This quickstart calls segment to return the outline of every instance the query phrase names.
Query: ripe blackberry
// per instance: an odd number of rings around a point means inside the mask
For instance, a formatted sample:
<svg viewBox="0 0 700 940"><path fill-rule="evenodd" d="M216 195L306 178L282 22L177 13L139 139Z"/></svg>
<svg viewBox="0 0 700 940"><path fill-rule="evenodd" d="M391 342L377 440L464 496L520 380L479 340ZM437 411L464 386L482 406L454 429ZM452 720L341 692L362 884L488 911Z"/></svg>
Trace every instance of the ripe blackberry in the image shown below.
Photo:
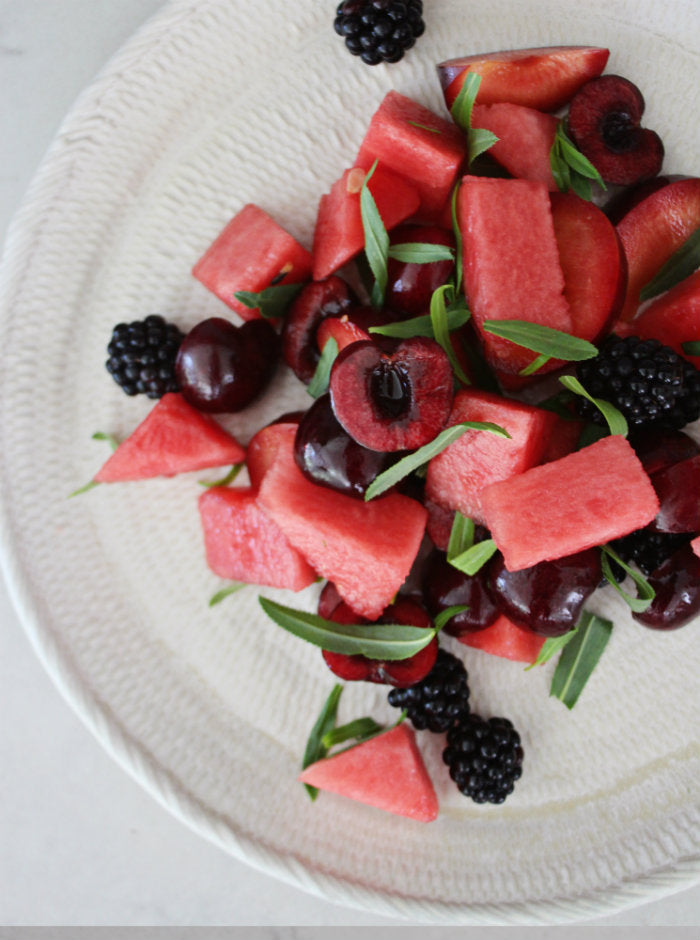
<svg viewBox="0 0 700 940"><path fill-rule="evenodd" d="M337 7L334 25L335 31L345 39L346 48L354 55L359 55L367 65L376 65L383 61L389 63L398 62L424 31L425 25L422 17L423 7L422 0L345 0Z"/></svg>
<svg viewBox="0 0 700 940"><path fill-rule="evenodd" d="M466 714L447 733L447 746L443 752L443 759L449 768L450 775L462 793L478 803L502 803L513 790L515 781L522 775L523 751L518 733L507 718L497 717L486 720L476 714Z"/></svg>
<svg viewBox="0 0 700 940"><path fill-rule="evenodd" d="M612 542L612 547L624 561L635 564L644 575L649 575L672 555L692 537L688 534L664 533L655 532L648 529L640 529Z"/></svg>
<svg viewBox="0 0 700 940"><path fill-rule="evenodd" d="M469 690L467 682L467 672L461 660L445 650L440 649L434 666L424 679L406 688L393 688L388 695L389 705L407 710L407 716L417 730L427 729L436 733L444 732L452 726L457 718L469 712Z"/></svg>
<svg viewBox="0 0 700 940"><path fill-rule="evenodd" d="M126 394L131 396L141 393L150 398L161 398L165 393L178 391L179 387L175 375L174 365L177 353L184 336L176 326L168 323L160 315L152 314L143 320L117 324L114 328L107 349L109 357L105 364L108 371Z"/></svg>
<svg viewBox="0 0 700 940"><path fill-rule="evenodd" d="M668 347L653 339L643 340L635 336L620 338L613 335L606 340L596 357L579 364L577 368L578 377L588 392L594 397L603 399L615 405L624 415L632 429L655 428L679 429L700 417L700 372L690 363ZM598 409L582 397L577 397L576 406L581 416L595 423L605 425L605 419Z"/></svg>

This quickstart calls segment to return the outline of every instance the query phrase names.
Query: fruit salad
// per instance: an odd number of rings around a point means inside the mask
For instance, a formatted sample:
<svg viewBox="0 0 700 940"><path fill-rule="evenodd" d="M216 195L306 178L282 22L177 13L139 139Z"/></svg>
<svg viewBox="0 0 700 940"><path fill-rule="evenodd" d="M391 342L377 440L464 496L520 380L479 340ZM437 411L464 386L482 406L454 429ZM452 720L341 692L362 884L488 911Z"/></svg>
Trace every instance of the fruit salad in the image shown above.
<svg viewBox="0 0 700 940"><path fill-rule="evenodd" d="M114 327L106 367L123 392L157 399L146 419L116 448L89 485L131 481L216 467L232 468L198 497L207 566L226 583L216 601L248 584L260 589L260 606L273 622L313 645L334 684L319 716L308 716L311 730L300 780L314 798L321 788L426 822L438 816L437 800L415 733L445 735L444 762L461 793L478 803L503 803L523 772L524 755L518 731L508 717L475 715L469 708L469 677L460 657L441 644L441 637L534 667L556 658L551 694L571 709L586 686L615 627L586 606L595 591L619 591L637 622L655 630L674 630L692 622L700 611L700 445L686 430L700 415L700 178L663 178L663 142L643 124L644 100L639 89L622 76L605 74L608 49L569 46L465 56L436 66L447 110L439 115L397 90L390 90L372 117L352 167L338 167L338 181L320 199L312 247L303 246L258 205L243 205L193 267L192 274L221 301L221 315L203 320L185 335L158 314ZM423 30L417 3L397 26L398 4L377 4L370 24L349 0L338 7L336 29L368 65L398 60ZM268 391L275 370L289 368L309 392L308 409L281 415L243 446L213 416L240 411ZM368 715L338 728L335 719L344 682L384 683L398 723L383 729ZM315 613L294 606L293 593L322 581ZM265 598L266 586L289 591L288 606Z"/></svg>

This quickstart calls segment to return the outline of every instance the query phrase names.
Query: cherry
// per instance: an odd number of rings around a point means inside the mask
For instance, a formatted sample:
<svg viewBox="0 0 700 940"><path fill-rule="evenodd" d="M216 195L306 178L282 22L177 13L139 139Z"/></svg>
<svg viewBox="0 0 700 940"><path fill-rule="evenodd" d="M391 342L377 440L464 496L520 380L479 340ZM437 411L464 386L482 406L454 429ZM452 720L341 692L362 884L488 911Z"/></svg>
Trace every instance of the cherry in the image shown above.
<svg viewBox="0 0 700 940"><path fill-rule="evenodd" d="M650 478L660 502L660 509L650 526L653 531L668 533L693 533L700 532L700 454L677 462L653 473Z"/></svg>
<svg viewBox="0 0 700 940"><path fill-rule="evenodd" d="M423 582L423 592L425 605L433 617L449 607L459 605L467 605L467 610L452 617L443 628L446 633L458 637L488 628L498 617L498 610L487 589L484 568L472 577L461 572L450 564L445 553L435 551L427 561ZM487 534L483 529L479 535L483 537Z"/></svg>
<svg viewBox="0 0 700 940"><path fill-rule="evenodd" d="M196 408L208 412L234 412L243 409L261 393L272 377L278 361L280 349L280 339L268 321L261 319L249 320L239 327L222 318L209 318L199 323L187 334L180 347L175 364L176 376L185 399Z"/></svg>
<svg viewBox="0 0 700 940"><path fill-rule="evenodd" d="M325 661L334 674L348 681L368 681L402 688L410 686L424 678L432 668L437 658L438 640L434 636L429 644L413 656L404 660L376 660L360 655L347 655L323 650L322 654ZM432 630L433 622L426 612L414 602L400 598L395 603L388 607L376 622L385 624L398 623ZM349 606L342 601L332 609L325 618L338 623L370 623L366 619L355 614ZM332 591L324 603L323 598L319 601L319 614L331 606Z"/></svg>
<svg viewBox="0 0 700 940"><path fill-rule="evenodd" d="M648 627L659 630L669 630L676 629L690 622L700 611L700 559L693 551L690 545L686 544L665 561L649 576L648 581L657 594L646 612L633 614L634 619Z"/></svg>
<svg viewBox="0 0 700 940"><path fill-rule="evenodd" d="M429 312L431 298L434 291L448 280L454 269L454 261L439 261L422 264L403 262L393 259L389 259L387 271L388 281L385 298L387 305L402 314L402 318L420 316ZM390 245L409 243L425 243L455 248L455 239L453 233L436 226L420 225L401 225L391 232Z"/></svg>
<svg viewBox="0 0 700 940"><path fill-rule="evenodd" d="M352 496L363 497L368 487L379 474L395 461L390 455L366 448L356 442L344 429L335 416L331 405L330 394L318 398L301 419L295 438L294 455L297 465L304 475L313 482Z"/></svg>
<svg viewBox="0 0 700 940"><path fill-rule="evenodd" d="M330 389L335 415L348 434L365 447L386 452L415 449L431 441L444 426L449 416L453 390L452 370L448 358L441 346L433 340L415 336L398 344L384 342L380 345L371 341L362 341L349 345L339 353L331 371Z"/></svg>
<svg viewBox="0 0 700 940"><path fill-rule="evenodd" d="M600 583L602 574L599 549L592 548L554 561L544 561L532 567L513 572L508 571L500 554L495 557L488 570L488 586L498 609L517 625L544 636L556 636L566 633L576 625L584 603Z"/></svg>
<svg viewBox="0 0 700 940"><path fill-rule="evenodd" d="M323 280L310 282L302 289L293 302L286 317L282 332L283 355L286 362L302 382L308 384L313 377L319 358L319 353L316 343L316 332L320 323L327 317L338 317L357 303L356 297L347 284L339 277L333 275Z"/></svg>
<svg viewBox="0 0 700 940"><path fill-rule="evenodd" d="M700 445L685 433L679 430L661 429L654 429L639 432L630 437L630 441L647 474L651 475L676 463L700 454Z"/></svg>

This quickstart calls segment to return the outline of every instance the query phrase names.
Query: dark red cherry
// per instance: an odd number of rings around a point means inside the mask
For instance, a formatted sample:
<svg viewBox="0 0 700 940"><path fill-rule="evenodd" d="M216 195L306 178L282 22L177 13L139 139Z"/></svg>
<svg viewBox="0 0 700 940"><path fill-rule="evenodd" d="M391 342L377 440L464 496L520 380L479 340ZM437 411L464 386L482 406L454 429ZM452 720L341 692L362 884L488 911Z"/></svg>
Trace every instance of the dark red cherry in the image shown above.
<svg viewBox="0 0 700 940"><path fill-rule="evenodd" d="M423 594L426 607L433 617L452 606L467 605L467 610L451 618L443 628L446 633L457 637L485 629L495 621L498 615L498 610L487 589L484 569L471 576L464 574L450 564L445 553L434 551L428 560L425 568L423 582Z"/></svg>
<svg viewBox="0 0 700 940"><path fill-rule="evenodd" d="M546 561L529 568L513 572L508 571L499 553L488 569L488 586L498 609L517 625L544 636L556 636L566 633L576 625L584 603L600 583L602 575L599 549L593 548L553 561Z"/></svg>
<svg viewBox="0 0 700 940"><path fill-rule="evenodd" d="M334 583L329 581L324 586L320 594L317 609L317 614L325 619L331 619L332 614L343 602L341 597Z"/></svg>
<svg viewBox="0 0 700 940"><path fill-rule="evenodd" d="M318 398L305 414L299 423L295 440L294 455L297 465L304 475L313 482L352 496L363 497L368 487L378 475L390 466L397 459L392 455L369 449L357 443L344 429L337 419L331 406L330 395L326 394Z"/></svg>
<svg viewBox="0 0 700 940"><path fill-rule="evenodd" d="M432 262L424 264L403 262L389 258L387 270L388 281L385 299L387 305L402 314L404 319L429 313L430 303L433 292L448 281L454 269L454 260ZM453 233L436 226L420 225L402 225L393 230L390 237L390 244L423 243L446 246L452 248L456 247Z"/></svg>
<svg viewBox="0 0 700 940"><path fill-rule="evenodd" d="M316 330L324 318L340 316L359 302L348 285L339 277L333 275L321 281L314 281L306 285L296 297L286 316L282 332L283 355L286 362L302 382L308 384L313 376L320 356L316 341Z"/></svg>
<svg viewBox="0 0 700 940"><path fill-rule="evenodd" d="M268 321L261 319L249 320L239 327L222 318L209 318L199 323L187 334L180 347L175 366L177 378L183 395L190 404L203 411L219 413L239 411L252 402L264 389L274 374L280 351L280 339Z"/></svg>
<svg viewBox="0 0 700 940"><path fill-rule="evenodd" d="M659 512L648 528L654 531L668 533L691 533L700 532L700 454L673 464L653 473L650 478L660 502Z"/></svg>
<svg viewBox="0 0 700 940"><path fill-rule="evenodd" d="M676 463L700 454L700 445L694 440L682 431L666 429L660 430L644 431L630 436L630 441L647 474L651 475Z"/></svg>
<svg viewBox="0 0 700 940"><path fill-rule="evenodd" d="M700 611L700 559L693 551L690 545L686 544L669 558L648 577L648 581L657 594L646 612L633 614L634 619L648 627L659 630L672 630L683 626L695 618Z"/></svg>
<svg viewBox="0 0 700 940"><path fill-rule="evenodd" d="M376 660L360 655L347 655L323 650L322 655L329 668L338 676L348 681L367 681L404 688L418 682L429 673L437 658L438 640L434 636L429 644L413 656L404 660ZM426 612L418 605L411 601L398 598L396 603L388 607L376 623L381 624L404 624L432 630L433 622ZM366 619L355 614L347 604L342 602L334 608L326 619L339 623L370 623Z"/></svg>

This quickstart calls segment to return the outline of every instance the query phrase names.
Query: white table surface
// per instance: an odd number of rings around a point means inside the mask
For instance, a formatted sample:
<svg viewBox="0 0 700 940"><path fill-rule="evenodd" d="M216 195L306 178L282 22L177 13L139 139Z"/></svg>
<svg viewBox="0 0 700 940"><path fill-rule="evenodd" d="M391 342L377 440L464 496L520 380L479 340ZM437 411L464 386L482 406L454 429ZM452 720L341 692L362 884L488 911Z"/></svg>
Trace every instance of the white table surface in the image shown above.
<svg viewBox="0 0 700 940"><path fill-rule="evenodd" d="M0 580L0 782L0 925L33 925L397 925L405 922L336 906L281 883L224 854L169 815L111 760L56 691L26 638L4 583ZM0 0L0 238L4 240L9 221L60 121L79 92L135 29L160 7L162 0ZM594 925L700 925L700 885L658 901L587 923Z"/></svg>

